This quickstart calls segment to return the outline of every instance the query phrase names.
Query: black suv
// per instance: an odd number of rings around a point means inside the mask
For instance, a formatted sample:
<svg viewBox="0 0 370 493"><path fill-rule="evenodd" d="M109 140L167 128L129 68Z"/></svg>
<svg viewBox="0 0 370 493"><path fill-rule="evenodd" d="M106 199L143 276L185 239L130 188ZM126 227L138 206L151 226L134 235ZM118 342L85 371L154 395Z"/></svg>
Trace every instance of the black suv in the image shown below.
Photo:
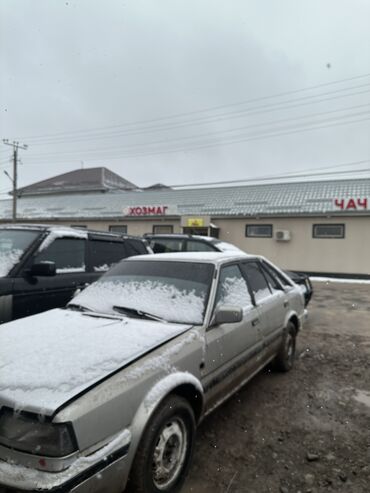
<svg viewBox="0 0 370 493"><path fill-rule="evenodd" d="M145 234L144 238L148 240L150 246L154 253L188 252L197 252L216 251L220 252L233 251L242 252L242 250L232 244L220 240L216 238L198 235L176 234Z"/></svg>
<svg viewBox="0 0 370 493"><path fill-rule="evenodd" d="M82 288L93 282L113 264L129 256L144 254L150 252L146 241L140 238L125 236L119 234L82 230L60 226L24 225L0 225L0 323L30 315L53 308L65 306L78 288Z"/></svg>
<svg viewBox="0 0 370 493"><path fill-rule="evenodd" d="M221 252L232 251L237 251L241 252L243 251L234 245L215 238L203 236L180 234L145 234L144 236L148 241L154 253L189 252L217 251ZM313 294L313 290L311 282L308 275L300 272L284 271L295 283L301 285L305 300L305 305L307 306Z"/></svg>

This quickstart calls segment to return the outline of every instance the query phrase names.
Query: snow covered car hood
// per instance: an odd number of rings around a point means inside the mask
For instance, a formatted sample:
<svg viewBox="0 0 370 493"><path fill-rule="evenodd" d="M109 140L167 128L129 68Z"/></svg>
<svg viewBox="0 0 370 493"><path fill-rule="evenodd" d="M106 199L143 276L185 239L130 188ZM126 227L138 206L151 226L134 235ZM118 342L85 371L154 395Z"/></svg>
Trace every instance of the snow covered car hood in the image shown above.
<svg viewBox="0 0 370 493"><path fill-rule="evenodd" d="M121 319L97 317L69 310L55 309L44 313L11 322L0 326L0 407L4 405L17 409L50 415L66 402L107 376L154 348L189 329L188 325L175 324L125 318Z"/></svg>

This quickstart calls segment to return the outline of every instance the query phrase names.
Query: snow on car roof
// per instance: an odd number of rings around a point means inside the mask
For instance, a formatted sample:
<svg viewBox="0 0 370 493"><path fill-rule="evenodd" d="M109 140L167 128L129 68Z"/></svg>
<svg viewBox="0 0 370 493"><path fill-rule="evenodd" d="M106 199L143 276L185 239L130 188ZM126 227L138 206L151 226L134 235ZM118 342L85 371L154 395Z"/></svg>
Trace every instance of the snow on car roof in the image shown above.
<svg viewBox="0 0 370 493"><path fill-rule="evenodd" d="M131 261L139 260L150 261L174 261L195 262L218 263L235 259L236 260L248 258L258 258L258 255L250 255L235 251L228 251L226 252L187 252L165 253L161 253L154 255L144 255L132 257L124 260Z"/></svg>
<svg viewBox="0 0 370 493"><path fill-rule="evenodd" d="M179 239L191 239L204 240L210 242L219 241L217 238L208 236L200 235L194 235L182 233L167 233L159 234L161 233L156 234L152 234L148 233L150 234L143 235L149 238L154 238L154 239L158 238Z"/></svg>

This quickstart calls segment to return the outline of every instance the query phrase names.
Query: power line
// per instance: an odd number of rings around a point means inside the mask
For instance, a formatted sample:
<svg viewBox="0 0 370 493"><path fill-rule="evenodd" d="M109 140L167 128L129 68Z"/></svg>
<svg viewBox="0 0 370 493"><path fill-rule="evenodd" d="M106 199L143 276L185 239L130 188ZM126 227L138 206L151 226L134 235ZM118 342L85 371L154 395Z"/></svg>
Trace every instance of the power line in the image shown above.
<svg viewBox="0 0 370 493"><path fill-rule="evenodd" d="M189 112L184 112L150 119L134 121L125 123L88 129L83 129L70 131L66 131L49 134L33 135L25 137L31 141L42 139L72 135L110 130L132 126L144 125L168 120L217 111L227 108L237 107L276 98L316 89L341 83L370 77L370 73L365 75L349 78L299 89L291 91L286 91L272 95L264 96L248 100L216 106L208 108L200 109ZM357 86L352 86L347 88L343 88L321 94L302 97L295 100L310 99L320 96L351 90L368 86L368 83ZM284 101L283 102L271 103L277 105L285 104L288 102Z"/></svg>
<svg viewBox="0 0 370 493"><path fill-rule="evenodd" d="M370 173L370 168L363 168L359 170L339 170L336 168L339 168L363 164L370 164L370 160L369 159L363 160L340 164L326 167L312 168L298 172L290 172L273 175L266 175L259 177L233 180L209 182L184 184L173 184L168 186L175 188L182 188L198 186L211 185L234 184L250 182L265 181L263 180L270 181L275 179L300 178L313 176L338 175L357 172L357 171L364 172L366 171ZM319 173L324 170L329 170L326 172ZM335 168L336 171L329 171Z"/></svg>
<svg viewBox="0 0 370 493"><path fill-rule="evenodd" d="M296 134L304 132L340 126L368 121L369 117L350 121L338 122L322 125L316 124L323 122L318 122L305 127L302 124L300 128L294 125L293 130L278 131L273 129L259 134L251 134L243 136L234 136L232 140L219 140L215 142L206 141L204 142L196 142L191 145L181 147L177 147L157 149L148 149L143 152L135 152L136 147L142 148L143 145L135 146L130 152L130 147L118 148L123 150L117 154L117 148L111 148L113 152L105 152L103 157L94 158L96 152L101 153L101 149L88 150L82 151L85 160L93 161L105 159L119 159L135 157L141 157L158 155L181 152L186 152L196 150L229 145L276 137ZM46 155L36 159L39 165L43 159L47 162L51 159ZM66 162L66 159L59 160L54 158L52 163L62 162ZM78 154L78 151L68 151L63 154ZM32 163L32 158L30 162L28 159L28 163ZM77 157L80 161L81 156ZM293 127L284 127L288 129ZM62 153L58 153L60 156ZM123 151L128 150L128 152Z"/></svg>
<svg viewBox="0 0 370 493"><path fill-rule="evenodd" d="M205 123L217 123L222 120L210 120L206 122L201 122L189 123L189 122L163 127L157 127L152 129L148 129L132 132L120 132L115 134L95 136L96 137L86 136L87 137L73 139L73 138L68 139L68 144L79 142L90 141L94 141L101 139L112 139L110 138L138 135L145 133L150 133L163 131L174 130L181 127L186 127L190 125L197 125ZM303 106L311 105L311 102L302 104L290 106L284 106L284 108L275 108L270 110L254 111L250 111L249 114L252 115L267 113L270 113L274 111L279 111L282 109L287 110L298 107ZM66 143L65 140L52 142L52 141L33 144L36 145L45 145L52 144L57 145ZM233 119L242 118L247 115L234 115ZM333 112L338 111L343 111L340 109L336 110L332 110ZM227 120L226 118L222 118L223 121ZM369 90L364 92L370 92L370 88ZM368 106L366 104L361 106ZM330 100L335 98L329 98ZM330 111L326 112L330 114ZM356 106L360 107L361 105Z"/></svg>
<svg viewBox="0 0 370 493"><path fill-rule="evenodd" d="M195 139L200 139L206 137L215 137L233 132L236 132L266 126L276 125L287 122L291 122L307 118L318 117L353 109L369 107L370 103L368 104L362 105L336 110L312 114L304 115L297 117L266 122L250 124L232 129L214 131L201 134L180 137L173 139L168 139L157 141L144 143L140 143L127 146L111 147L101 147L92 149L63 151L59 152L49 152L32 155L33 158L37 158L48 157L80 153L100 152L116 150L126 150L132 148L141 148L149 146L164 144ZM349 114L336 117L336 119L352 118L358 116L369 114L369 111L364 111L362 112ZM321 123L332 120L328 119L315 122L304 122L302 125Z"/></svg>

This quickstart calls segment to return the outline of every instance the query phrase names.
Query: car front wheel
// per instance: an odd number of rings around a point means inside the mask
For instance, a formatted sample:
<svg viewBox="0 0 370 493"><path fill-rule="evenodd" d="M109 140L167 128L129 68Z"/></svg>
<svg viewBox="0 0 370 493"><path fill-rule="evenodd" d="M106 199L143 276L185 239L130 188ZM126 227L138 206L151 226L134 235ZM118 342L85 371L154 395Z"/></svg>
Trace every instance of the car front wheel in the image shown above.
<svg viewBox="0 0 370 493"><path fill-rule="evenodd" d="M146 429L139 445L130 475L129 486L129 491L140 493L174 493L179 491L184 482L191 460L196 427L194 413L189 403L179 396L173 395L163 401L151 419Z"/></svg>

